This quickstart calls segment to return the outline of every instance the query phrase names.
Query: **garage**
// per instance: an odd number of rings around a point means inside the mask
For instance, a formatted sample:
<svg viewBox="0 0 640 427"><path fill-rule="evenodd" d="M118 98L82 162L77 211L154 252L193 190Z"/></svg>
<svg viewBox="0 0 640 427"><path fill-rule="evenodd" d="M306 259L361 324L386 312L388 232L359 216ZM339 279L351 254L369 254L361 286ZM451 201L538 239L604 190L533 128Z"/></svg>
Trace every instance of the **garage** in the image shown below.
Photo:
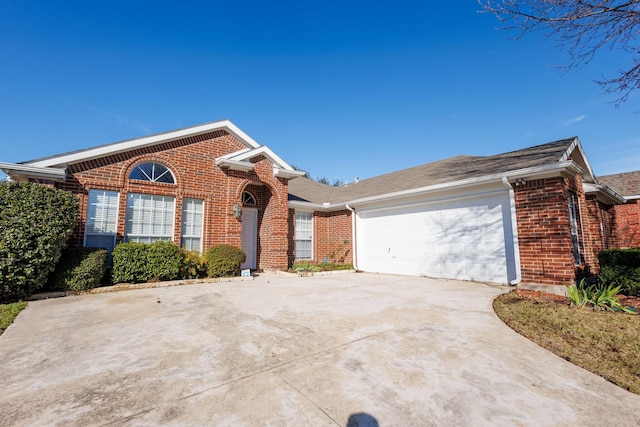
<svg viewBox="0 0 640 427"><path fill-rule="evenodd" d="M436 198L425 196L411 200L360 207L357 211L356 225L358 266L362 271L480 281L508 284L517 279L519 268L517 262L511 204L509 191L502 189L498 191Z"/></svg>

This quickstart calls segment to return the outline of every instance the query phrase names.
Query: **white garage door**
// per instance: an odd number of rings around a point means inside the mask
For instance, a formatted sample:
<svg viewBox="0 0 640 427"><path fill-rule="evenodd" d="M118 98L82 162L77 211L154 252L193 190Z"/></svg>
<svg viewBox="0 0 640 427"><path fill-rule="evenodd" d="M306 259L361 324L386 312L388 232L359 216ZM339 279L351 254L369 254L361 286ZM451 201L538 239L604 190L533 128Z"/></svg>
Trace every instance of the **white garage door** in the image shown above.
<svg viewBox="0 0 640 427"><path fill-rule="evenodd" d="M516 278L516 265L509 193L503 192L488 197L431 203L426 203L358 211L356 223L357 231L357 266L364 271L503 283L508 283Z"/></svg>

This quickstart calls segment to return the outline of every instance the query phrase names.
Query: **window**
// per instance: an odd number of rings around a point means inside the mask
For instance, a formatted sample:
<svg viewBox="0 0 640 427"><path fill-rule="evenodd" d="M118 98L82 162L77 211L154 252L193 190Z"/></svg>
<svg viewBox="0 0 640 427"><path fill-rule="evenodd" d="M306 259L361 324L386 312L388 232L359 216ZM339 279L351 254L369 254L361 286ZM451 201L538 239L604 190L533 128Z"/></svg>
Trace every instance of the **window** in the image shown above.
<svg viewBox="0 0 640 427"><path fill-rule="evenodd" d="M91 189L89 193L84 242L84 247L94 247L105 248L111 252L115 245L117 229L119 193L114 191L96 190Z"/></svg>
<svg viewBox="0 0 640 427"><path fill-rule="evenodd" d="M577 197L573 192L569 192L568 195L569 210L570 228L572 240L573 251L574 261L575 265L582 265L583 260L580 248L579 229L579 208L577 202Z"/></svg>
<svg viewBox="0 0 640 427"><path fill-rule="evenodd" d="M313 213L309 212L295 212L295 258L300 260L305 259L312 259L313 255L312 247L313 233Z"/></svg>
<svg viewBox="0 0 640 427"><path fill-rule="evenodd" d="M167 183L174 184L175 180L171 171L165 166L159 163L153 162L148 162L137 165L131 172L129 178L132 179L153 182Z"/></svg>
<svg viewBox="0 0 640 427"><path fill-rule="evenodd" d="M149 195L133 193L129 193L127 203L127 217L125 231L125 240L144 243L152 243L158 240L172 241L173 237L175 206L175 197Z"/></svg>
<svg viewBox="0 0 640 427"><path fill-rule="evenodd" d="M184 198L182 205L182 219L181 242L181 246L188 250L201 251L203 214L203 200Z"/></svg>
<svg viewBox="0 0 640 427"><path fill-rule="evenodd" d="M254 196L250 193L246 191L242 193L242 202L244 206L256 206L256 200Z"/></svg>

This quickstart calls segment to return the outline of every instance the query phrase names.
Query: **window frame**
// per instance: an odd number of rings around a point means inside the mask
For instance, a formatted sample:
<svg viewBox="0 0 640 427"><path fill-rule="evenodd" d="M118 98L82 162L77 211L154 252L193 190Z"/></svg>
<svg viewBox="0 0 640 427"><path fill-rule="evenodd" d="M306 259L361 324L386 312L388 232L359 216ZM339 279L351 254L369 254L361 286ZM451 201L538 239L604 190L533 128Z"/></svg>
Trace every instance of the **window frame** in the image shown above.
<svg viewBox="0 0 640 427"><path fill-rule="evenodd" d="M124 240L126 242L131 242L152 243L159 240L168 241L174 241L176 197L165 195L127 192ZM152 231L160 228L165 230L161 233L134 233L134 227L147 227ZM162 199L163 204L171 200L171 209L170 211L165 208L158 208L154 205L158 199ZM143 200L142 210L137 214L143 217L136 218L135 205L133 204L137 200ZM144 199L150 199L152 204L151 208L144 206ZM153 224L158 214L162 217L163 221ZM146 223L148 218L152 222ZM133 221L138 221L135 225ZM149 218L144 217L149 215Z"/></svg>
<svg viewBox="0 0 640 427"><path fill-rule="evenodd" d="M579 203L577 194L569 190L567 197L568 201L570 229L572 244L572 250L575 266L581 266L584 262L584 254L583 249L581 246L581 225L582 223Z"/></svg>
<svg viewBox="0 0 640 427"><path fill-rule="evenodd" d="M159 183L163 184L176 185L176 180L175 175L171 169L167 166L162 163L155 161L145 161L135 165L129 173L129 179L144 182ZM156 166L159 166L166 170L156 176ZM151 165L151 175L142 167L146 165ZM167 175L171 177L171 182L159 180ZM143 177L133 176L133 175L138 172L143 174Z"/></svg>
<svg viewBox="0 0 640 427"><path fill-rule="evenodd" d="M182 198L181 219L181 227L180 246L188 250L195 250L201 253L202 252L204 215L204 200L195 198ZM199 239L199 243L197 249L185 244L185 239ZM195 210L188 211L189 202L199 202L199 212ZM195 215L199 215L199 225L190 224L188 223L189 219L194 217ZM186 234L185 229L191 228L192 231L194 227L199 229L199 235L193 234Z"/></svg>
<svg viewBox="0 0 640 427"><path fill-rule="evenodd" d="M85 220L83 243L83 247L98 247L106 249L111 253L116 244L118 226L119 212L120 192L111 190L97 189L89 189L87 196L87 208ZM95 226L95 219L98 214L93 210L97 210L99 205L102 205L103 215L106 208L106 218L100 222L107 222L106 228L113 229L112 231L103 231L101 232L91 231ZM96 195L98 199L100 192L103 197L115 197L115 204L110 200L105 203L101 203L99 199L92 203L92 195ZM87 246L87 242L93 237L97 237L101 240L98 245ZM105 237L107 241L111 239L110 245L102 244L102 237ZM111 209L115 210L112 212L107 212ZM92 221L92 212L94 221Z"/></svg>
<svg viewBox="0 0 640 427"><path fill-rule="evenodd" d="M297 260L314 260L314 211L302 211L296 210L294 214L294 258ZM308 225L305 229L299 230L299 221L303 221L301 220L308 221ZM304 242L308 242L309 248L299 248L299 244ZM308 238L300 238L300 236L305 231L309 231ZM299 256L303 251L308 252L309 256ZM308 218L300 218L303 216Z"/></svg>

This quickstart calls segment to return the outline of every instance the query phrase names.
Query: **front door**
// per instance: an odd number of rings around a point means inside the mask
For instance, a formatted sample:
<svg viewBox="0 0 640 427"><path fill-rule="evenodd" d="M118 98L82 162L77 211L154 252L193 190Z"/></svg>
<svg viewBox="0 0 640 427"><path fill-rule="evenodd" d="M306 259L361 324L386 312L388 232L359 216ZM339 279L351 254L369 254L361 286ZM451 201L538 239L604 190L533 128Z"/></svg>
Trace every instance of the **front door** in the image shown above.
<svg viewBox="0 0 640 427"><path fill-rule="evenodd" d="M244 208L241 215L242 227L242 232L241 236L242 248L246 255L246 261L241 266L242 269L256 269L257 249L257 233L258 213L257 209Z"/></svg>

